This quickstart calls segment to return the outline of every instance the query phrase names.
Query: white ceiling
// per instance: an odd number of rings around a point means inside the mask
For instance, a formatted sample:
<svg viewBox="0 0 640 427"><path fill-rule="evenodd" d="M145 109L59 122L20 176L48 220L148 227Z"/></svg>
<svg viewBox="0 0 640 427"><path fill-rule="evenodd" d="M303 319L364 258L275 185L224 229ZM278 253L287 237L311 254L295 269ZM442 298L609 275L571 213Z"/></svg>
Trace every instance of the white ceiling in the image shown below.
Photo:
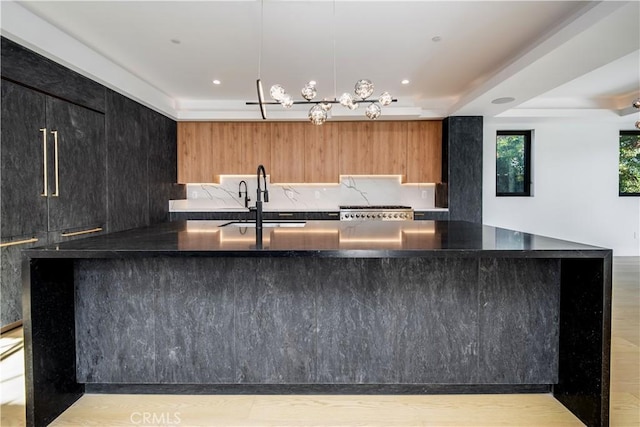
<svg viewBox="0 0 640 427"><path fill-rule="evenodd" d="M258 107L245 105L246 101L256 101L255 81L259 74L267 89L279 82L298 100L300 88L311 78L318 82L318 97L331 97L353 89L354 82L362 77L373 80L377 94L386 90L400 101L383 109L383 118L428 118L469 114L491 116L563 115L597 111L623 116L634 112L628 106L640 93L640 2L548 1L366 1L348 0L326 1L248 0L244 1L2 1L2 34L179 120L258 120ZM269 117L277 119L305 119L307 107L283 110L278 105L268 108ZM362 111L350 112L337 106L333 117L350 119L362 117ZM490 102L498 97L514 97L514 102L496 105ZM212 84L213 78L223 81L218 87ZM407 86L399 83L404 78L411 80Z"/></svg>

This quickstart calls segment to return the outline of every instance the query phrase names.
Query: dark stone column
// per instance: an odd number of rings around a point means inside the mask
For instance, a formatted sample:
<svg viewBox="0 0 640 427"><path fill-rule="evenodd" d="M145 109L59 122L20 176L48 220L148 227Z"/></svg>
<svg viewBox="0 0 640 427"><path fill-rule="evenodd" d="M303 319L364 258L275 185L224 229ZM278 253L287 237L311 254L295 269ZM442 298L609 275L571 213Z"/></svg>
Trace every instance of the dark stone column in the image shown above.
<svg viewBox="0 0 640 427"><path fill-rule="evenodd" d="M482 172L483 150L483 116L453 116L443 119L443 182L447 183L448 189L449 220L463 220L482 224Z"/></svg>

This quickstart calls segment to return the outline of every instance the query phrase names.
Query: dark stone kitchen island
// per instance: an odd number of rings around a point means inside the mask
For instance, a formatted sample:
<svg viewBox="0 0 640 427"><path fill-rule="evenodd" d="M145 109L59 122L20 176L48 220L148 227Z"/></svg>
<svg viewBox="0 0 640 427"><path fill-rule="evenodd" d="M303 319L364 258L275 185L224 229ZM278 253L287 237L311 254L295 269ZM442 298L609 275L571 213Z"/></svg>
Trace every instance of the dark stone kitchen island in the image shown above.
<svg viewBox="0 0 640 427"><path fill-rule="evenodd" d="M175 222L25 251L24 278L24 317L28 425L46 425L84 393L413 393L550 393L588 425L608 426L611 280L611 250L466 222L403 221L399 222L309 221L303 226L264 227L262 247L256 245L255 228L229 225L224 221Z"/></svg>

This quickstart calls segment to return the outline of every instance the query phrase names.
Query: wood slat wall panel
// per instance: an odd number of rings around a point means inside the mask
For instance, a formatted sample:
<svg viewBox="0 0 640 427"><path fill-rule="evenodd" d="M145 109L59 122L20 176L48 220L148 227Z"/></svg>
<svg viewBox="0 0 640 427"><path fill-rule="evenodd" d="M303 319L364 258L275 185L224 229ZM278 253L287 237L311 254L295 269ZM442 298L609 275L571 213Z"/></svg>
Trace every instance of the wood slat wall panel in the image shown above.
<svg viewBox="0 0 640 427"><path fill-rule="evenodd" d="M340 174L363 175L386 174L403 175L406 182L441 182L442 130L442 121L399 121L395 122L342 122L326 123L321 126L313 126L306 122L182 122L178 123L178 178L180 183L197 182L217 182L220 174L253 174L258 164L263 164L274 183L338 183Z"/></svg>
<svg viewBox="0 0 640 427"><path fill-rule="evenodd" d="M379 122L369 123L365 122L371 127L372 141L369 143L372 147L372 173L378 175L406 175L407 151L407 122Z"/></svg>
<svg viewBox="0 0 640 427"><path fill-rule="evenodd" d="M419 121L408 123L407 154L407 174L406 178L407 182L440 182L442 173L442 164L441 160L442 152L442 121Z"/></svg>
<svg viewBox="0 0 640 427"><path fill-rule="evenodd" d="M373 139L373 129L368 122L348 122L341 124L339 135L340 147L340 174L350 174L354 175L365 174L371 174L373 157L371 144Z"/></svg>
<svg viewBox="0 0 640 427"><path fill-rule="evenodd" d="M305 122L286 123L288 122L274 122L271 128L271 169L267 171L273 183L299 183L304 182L305 174L305 163L304 159L305 152L304 127L310 125Z"/></svg>
<svg viewBox="0 0 640 427"><path fill-rule="evenodd" d="M211 142L212 150L212 163L209 165L211 173L216 176L216 181L219 181L219 175L226 174L234 174L242 168L243 164L242 158L243 146L241 136L241 123L220 123L212 123L212 138Z"/></svg>
<svg viewBox="0 0 640 427"><path fill-rule="evenodd" d="M256 173L257 166L261 164L265 166L265 168L268 173L272 170L271 165L271 123L262 123L242 123L242 128L241 137L243 150L242 159L242 164L236 174L251 174Z"/></svg>
<svg viewBox="0 0 640 427"><path fill-rule="evenodd" d="M213 159L212 140L211 136L212 128L212 123L208 122L178 122L178 183L201 182L211 182L215 180L210 166Z"/></svg>
<svg viewBox="0 0 640 427"><path fill-rule="evenodd" d="M321 126L304 126L305 138L305 182L316 183L339 183L339 127L334 123L326 123Z"/></svg>

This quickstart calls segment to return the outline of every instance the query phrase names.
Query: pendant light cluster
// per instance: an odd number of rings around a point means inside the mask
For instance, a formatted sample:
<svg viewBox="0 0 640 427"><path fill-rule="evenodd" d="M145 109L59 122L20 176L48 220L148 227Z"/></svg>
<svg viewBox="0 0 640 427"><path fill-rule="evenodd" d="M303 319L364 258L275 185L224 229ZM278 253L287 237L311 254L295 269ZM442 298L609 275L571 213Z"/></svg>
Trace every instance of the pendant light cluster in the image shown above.
<svg viewBox="0 0 640 427"><path fill-rule="evenodd" d="M321 125L327 120L333 104L339 104L351 110L359 109L359 103L369 103L365 109L365 114L369 119L374 120L380 117L382 111L381 106L385 106L398 101L385 91L376 99L370 99L374 89L373 83L367 79L358 80L355 85L354 92L355 96L349 93L344 93L336 100L336 57L335 52L336 48L335 27L335 0L333 0L333 63L334 99L313 100L317 97L316 81L310 81L302 88L301 95L305 99L296 101L280 84L272 85L269 92L273 102L265 100L262 82L260 77L263 37L263 22L264 0L260 0L260 43L258 65L258 75L257 84L258 102L246 102L247 105L259 105L262 118L266 121L266 105L280 105L287 110L295 104L305 104L312 105L308 113L309 120L316 125Z"/></svg>
<svg viewBox="0 0 640 427"><path fill-rule="evenodd" d="M332 108L332 104L339 104L348 109L353 110L359 109L359 103L370 103L365 109L365 116L374 121L381 115L381 105L386 106L398 100L392 98L390 94L385 91L376 99L369 99L373 93L374 89L373 83L367 79L361 79L356 82L354 90L355 96L349 93L343 93L339 99L324 99L320 101L313 101L317 95L316 82L312 81L308 82L301 90L301 94L305 101L294 101L290 94L288 94L282 86L278 84L272 86L270 90L270 94L273 100L280 104L285 108L290 108L295 104L315 104L309 109L308 118L313 124L320 125L326 121Z"/></svg>
<svg viewBox="0 0 640 427"><path fill-rule="evenodd" d="M637 109L640 110L640 98L638 98L633 101L632 106ZM640 129L640 120L638 120L637 122L636 120L635 127L638 129Z"/></svg>

